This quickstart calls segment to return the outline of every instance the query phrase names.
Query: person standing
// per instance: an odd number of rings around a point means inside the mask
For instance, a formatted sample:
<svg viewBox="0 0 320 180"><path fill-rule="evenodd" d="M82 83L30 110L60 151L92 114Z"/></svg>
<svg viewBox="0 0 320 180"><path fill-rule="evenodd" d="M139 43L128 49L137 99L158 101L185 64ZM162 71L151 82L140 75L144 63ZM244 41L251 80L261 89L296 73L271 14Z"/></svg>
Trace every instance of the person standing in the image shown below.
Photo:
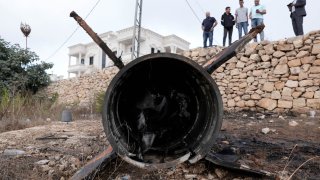
<svg viewBox="0 0 320 180"><path fill-rule="evenodd" d="M248 32L248 25L249 27L248 18L248 8L244 7L244 2L243 0L239 0L240 7L237 9L236 10L235 15L236 27L238 28L239 38L239 40L242 36L242 29L244 33L246 36Z"/></svg>
<svg viewBox="0 0 320 180"><path fill-rule="evenodd" d="M205 49L207 46L207 41L209 38L209 47L213 46L212 45L213 37L213 33L214 29L217 24L217 22L215 18L210 16L210 12L206 12L206 17L203 21L202 23L203 37L203 45Z"/></svg>
<svg viewBox="0 0 320 180"><path fill-rule="evenodd" d="M306 6L306 0L294 0L293 2L288 5L289 9L291 12L290 17L291 17L293 29L296 36L302 35L304 34L303 27L303 19L306 15L305 4Z"/></svg>
<svg viewBox="0 0 320 180"><path fill-rule="evenodd" d="M230 11L231 11L230 7L226 7L225 9L225 13L222 15L221 19L221 23L224 27L223 44L224 47L225 45L225 43L227 35L228 35L229 41L229 46L231 45L232 41L232 39L233 27L235 23L235 19L233 15L232 15Z"/></svg>
<svg viewBox="0 0 320 180"><path fill-rule="evenodd" d="M251 20L251 24L252 28L254 28L260 25L264 24L263 19L263 14L264 16L267 12L265 6L264 6L260 4L260 0L254 0L255 5L251 8L250 14L249 17ZM264 32L263 30L260 34L260 40L263 41L264 39ZM254 41L257 42L257 37L256 38L255 36Z"/></svg>

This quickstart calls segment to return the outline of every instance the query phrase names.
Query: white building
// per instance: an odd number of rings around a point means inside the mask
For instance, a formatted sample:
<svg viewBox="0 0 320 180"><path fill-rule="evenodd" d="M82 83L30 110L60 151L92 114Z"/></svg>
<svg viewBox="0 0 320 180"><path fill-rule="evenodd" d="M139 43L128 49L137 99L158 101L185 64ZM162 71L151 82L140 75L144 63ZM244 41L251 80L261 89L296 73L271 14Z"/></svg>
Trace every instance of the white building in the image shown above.
<svg viewBox="0 0 320 180"><path fill-rule="evenodd" d="M85 73L89 73L98 69L102 69L106 67L113 66L113 62L109 58L102 50L100 47L93 42L86 44L77 44L69 47L69 57L68 78L72 74L76 76L79 76ZM175 35L163 36L148 29L141 28L140 55L141 56L152 53L165 52L175 53L179 53L183 51L188 50L190 43L183 39ZM132 27L114 32L110 31L99 35L100 37L118 57L121 56L123 62L128 63L131 59L132 45L133 27Z"/></svg>

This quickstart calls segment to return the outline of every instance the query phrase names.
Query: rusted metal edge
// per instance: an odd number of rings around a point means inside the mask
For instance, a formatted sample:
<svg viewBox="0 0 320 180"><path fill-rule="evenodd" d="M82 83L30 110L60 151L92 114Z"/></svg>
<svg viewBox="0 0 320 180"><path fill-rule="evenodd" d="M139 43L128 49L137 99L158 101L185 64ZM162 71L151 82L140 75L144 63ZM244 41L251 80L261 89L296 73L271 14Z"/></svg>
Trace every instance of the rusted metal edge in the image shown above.
<svg viewBox="0 0 320 180"><path fill-rule="evenodd" d="M209 74L211 74L218 68L227 61L229 60L243 49L247 43L249 43L252 39L256 37L258 33L262 32L265 26L263 25L261 25L251 29L249 33L238 40L228 47L226 48L215 56L214 58L205 63L203 67L204 67Z"/></svg>
<svg viewBox="0 0 320 180"><path fill-rule="evenodd" d="M226 160L221 159L215 155L215 153L211 151L211 152L206 155L205 159L210 162L217 166L219 166L228 169L240 172L241 173L246 174L257 177L262 178L275 179L275 176L271 173L266 171L260 170L251 169L250 167L244 166L243 165L232 162L224 161Z"/></svg>
<svg viewBox="0 0 320 180"><path fill-rule="evenodd" d="M116 57L116 56L103 40L99 37L85 21L75 12L73 10L70 14L70 17L73 17L79 24L97 44L103 50L119 69L123 68L124 66L123 61L122 63L121 58Z"/></svg>
<svg viewBox="0 0 320 180"><path fill-rule="evenodd" d="M107 149L95 157L91 160L84 166L73 175L70 179L71 180L94 179L93 178L94 174L95 174L102 168L109 163L114 159L115 159L117 155L116 154L113 150L112 146L109 146Z"/></svg>

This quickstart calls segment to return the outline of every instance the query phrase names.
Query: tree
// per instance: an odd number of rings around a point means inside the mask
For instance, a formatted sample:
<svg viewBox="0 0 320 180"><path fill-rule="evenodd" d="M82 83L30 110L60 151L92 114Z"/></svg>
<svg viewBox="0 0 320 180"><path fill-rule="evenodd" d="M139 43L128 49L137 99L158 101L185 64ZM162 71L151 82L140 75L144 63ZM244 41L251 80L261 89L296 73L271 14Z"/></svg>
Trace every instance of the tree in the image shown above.
<svg viewBox="0 0 320 180"><path fill-rule="evenodd" d="M4 40L0 38L0 90L4 88L9 90L13 96L17 92L25 93L29 91L35 93L42 87L47 86L50 82L49 76L46 72L46 70L53 68L53 64L44 62L39 62L39 57L33 52L23 49L18 45L12 45Z"/></svg>

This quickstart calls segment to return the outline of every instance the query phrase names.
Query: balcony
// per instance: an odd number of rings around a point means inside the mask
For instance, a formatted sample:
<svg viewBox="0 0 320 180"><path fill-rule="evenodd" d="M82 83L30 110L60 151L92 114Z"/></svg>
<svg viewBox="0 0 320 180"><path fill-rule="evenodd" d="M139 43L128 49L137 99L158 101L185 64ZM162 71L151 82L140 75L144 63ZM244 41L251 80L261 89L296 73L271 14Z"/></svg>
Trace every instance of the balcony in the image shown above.
<svg viewBox="0 0 320 180"><path fill-rule="evenodd" d="M76 56L76 57L80 54L84 55L85 53L86 55L86 49L85 45L82 44L79 44L69 47L69 55L72 56Z"/></svg>
<svg viewBox="0 0 320 180"><path fill-rule="evenodd" d="M75 65L70 65L68 68L68 73L72 73L83 72L87 70L89 67L90 69L90 66L82 64L77 64Z"/></svg>

